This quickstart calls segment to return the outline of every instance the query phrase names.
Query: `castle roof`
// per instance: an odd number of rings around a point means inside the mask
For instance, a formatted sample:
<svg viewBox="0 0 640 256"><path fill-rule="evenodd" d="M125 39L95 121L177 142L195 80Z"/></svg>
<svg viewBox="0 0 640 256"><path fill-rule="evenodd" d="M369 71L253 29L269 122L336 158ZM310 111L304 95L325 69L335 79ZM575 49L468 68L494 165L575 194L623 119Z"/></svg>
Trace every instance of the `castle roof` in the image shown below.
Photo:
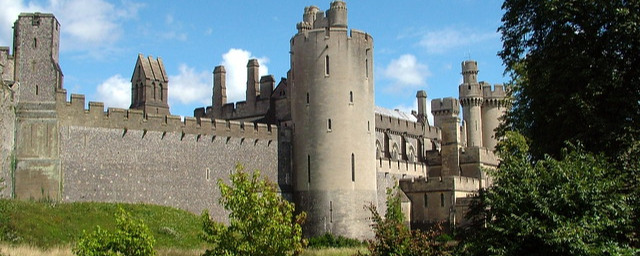
<svg viewBox="0 0 640 256"><path fill-rule="evenodd" d="M132 76L131 82L135 82L136 78L140 79L144 78L147 80L153 80L165 82L168 82L168 78L161 58L154 59L151 55L145 58L143 54L139 54L138 57L136 67Z"/></svg>
<svg viewBox="0 0 640 256"><path fill-rule="evenodd" d="M393 110L385 108L379 106L375 106L375 113L381 115L388 116L396 118L413 122L417 122L417 118L411 114L406 113L401 111L397 109Z"/></svg>

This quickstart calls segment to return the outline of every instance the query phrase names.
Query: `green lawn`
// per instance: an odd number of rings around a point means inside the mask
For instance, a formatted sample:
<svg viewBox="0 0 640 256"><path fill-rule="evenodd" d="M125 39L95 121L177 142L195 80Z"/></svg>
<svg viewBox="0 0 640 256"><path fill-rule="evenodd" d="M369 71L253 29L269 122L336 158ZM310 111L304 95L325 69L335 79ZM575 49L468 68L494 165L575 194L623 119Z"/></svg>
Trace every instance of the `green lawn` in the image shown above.
<svg viewBox="0 0 640 256"><path fill-rule="evenodd" d="M198 238L202 228L199 216L186 211L162 206L139 204L87 203L44 203L28 201L8 200L1 200L8 205L9 218L9 226L13 231L13 242L32 245L44 248L71 244L83 234L83 229L91 233L97 225L113 232L115 224L115 214L119 206L126 210L135 218L142 219L152 232L155 239L157 248L170 248L193 249L204 248L204 243Z"/></svg>

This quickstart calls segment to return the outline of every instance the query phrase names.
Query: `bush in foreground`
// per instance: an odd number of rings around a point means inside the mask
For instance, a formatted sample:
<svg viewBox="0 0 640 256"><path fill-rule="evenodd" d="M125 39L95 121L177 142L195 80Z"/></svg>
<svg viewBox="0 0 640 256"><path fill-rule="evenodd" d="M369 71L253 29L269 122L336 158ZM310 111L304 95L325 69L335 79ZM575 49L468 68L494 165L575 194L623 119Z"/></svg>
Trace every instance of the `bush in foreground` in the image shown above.
<svg viewBox="0 0 640 256"><path fill-rule="evenodd" d="M111 233L97 225L96 230L92 233L84 233L82 237L77 243L72 250L75 255L84 256L109 256L116 255L139 256L149 256L156 255L155 251L153 247L155 240L148 228L142 221L135 219L123 209L119 207L119 211L116 215L116 229L115 233Z"/></svg>
<svg viewBox="0 0 640 256"><path fill-rule="evenodd" d="M221 193L220 203L229 213L229 226L211 220L208 212L204 211L202 215L203 227L203 239L212 245L212 248L207 250L204 255L251 255L255 256L266 255L297 255L301 253L305 243L302 237L302 229L301 225L305 219L305 212L294 217L294 205L281 197L277 192L276 186L268 180L262 178L257 170L251 175L243 171L243 166L237 165L235 173L230 176L231 184L226 184L221 180L217 180Z"/></svg>

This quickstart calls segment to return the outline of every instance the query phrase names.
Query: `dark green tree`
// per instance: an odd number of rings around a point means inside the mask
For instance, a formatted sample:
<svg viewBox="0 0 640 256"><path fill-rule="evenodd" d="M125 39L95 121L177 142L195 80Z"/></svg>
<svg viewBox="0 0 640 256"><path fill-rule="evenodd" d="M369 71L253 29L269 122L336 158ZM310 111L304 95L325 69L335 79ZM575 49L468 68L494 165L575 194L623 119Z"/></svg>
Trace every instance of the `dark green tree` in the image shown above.
<svg viewBox="0 0 640 256"><path fill-rule="evenodd" d="M640 250L632 248L629 242L631 234L632 222L626 194L620 192L618 188L623 184L620 176L610 176L612 167L601 155L594 155L578 147L570 146L562 151L560 161L548 156L532 164L528 146L523 136L514 132L507 132L505 140L498 144L497 151L502 160L498 169L490 172L495 185L482 193L477 204L472 207L473 219L477 224L467 231L468 236L462 244L463 251L469 255L637 255Z"/></svg>
<svg viewBox="0 0 640 256"><path fill-rule="evenodd" d="M238 165L234 174L230 176L231 184L226 184L221 180L217 180L221 193L220 203L229 213L229 226L211 220L208 212L204 211L202 215L203 225L203 239L212 245L212 248L207 250L204 255L246 255L246 256L298 255L306 244L302 236L302 224L307 216L304 212L294 217L294 205L281 197L278 193L275 185L262 177L258 171L249 174L243 171L243 167Z"/></svg>
<svg viewBox="0 0 640 256"><path fill-rule="evenodd" d="M632 218L636 220L634 233L635 247L640 246L638 239L640 230L640 149L640 67L640 0L613 0L605 1L583 0L505 0L502 7L505 12L502 18L503 25L499 29L502 35L503 49L499 54L513 79L512 84L513 108L509 111L503 130L516 130L530 139L532 159L544 159L546 153L558 159L566 142L583 145L585 150L598 154L602 153L615 167L612 174L623 176L624 183L618 188L629 196L630 205L634 207Z"/></svg>
<svg viewBox="0 0 640 256"><path fill-rule="evenodd" d="M614 161L631 147L640 137L640 0L613 0L605 1L583 0L506 0L502 7L505 12L502 18L503 24L498 31L502 33L503 49L499 54L515 82L513 89L514 102L513 109L507 119L507 125L531 139L532 156L541 160L546 153L558 158L566 140L573 143L580 141L589 152L602 152Z"/></svg>

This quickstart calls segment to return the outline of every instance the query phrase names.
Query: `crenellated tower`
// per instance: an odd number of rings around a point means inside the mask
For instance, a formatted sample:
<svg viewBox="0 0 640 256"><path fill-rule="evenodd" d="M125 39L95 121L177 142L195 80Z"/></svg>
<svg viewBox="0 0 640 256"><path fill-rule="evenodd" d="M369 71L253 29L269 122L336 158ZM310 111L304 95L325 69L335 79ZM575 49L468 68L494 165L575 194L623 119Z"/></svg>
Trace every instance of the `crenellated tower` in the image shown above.
<svg viewBox="0 0 640 256"><path fill-rule="evenodd" d="M59 135L58 114L56 108L56 92L62 89L63 76L58 62L59 58L59 44L60 24L52 14L34 13L21 13L14 25L14 79L17 86L18 103L16 107L16 147L15 151L16 161L15 169L13 174L14 186L13 196L19 198L46 198L59 199L62 191L62 174L60 166Z"/></svg>
<svg viewBox="0 0 640 256"><path fill-rule="evenodd" d="M505 113L508 105L507 96L503 85L495 84L493 90L491 84L483 84L483 95L484 101L482 107L482 116L483 138L483 146L491 150L494 150L497 144L496 131L501 122L501 118Z"/></svg>
<svg viewBox="0 0 640 256"><path fill-rule="evenodd" d="M362 206L377 202L376 185L374 111L373 57L373 41L371 36L363 32L347 29L347 13L346 4L342 1L334 1L326 14L314 6L305 8L303 19L297 26L299 32L290 40L291 72L289 84L291 92L291 108L293 127L293 160L295 201L299 209L308 213L308 217L305 230L307 236L320 235L327 232L348 237L361 238L373 237L370 227L369 213Z"/></svg>
<svg viewBox="0 0 640 256"><path fill-rule="evenodd" d="M131 80L132 86L131 97L131 109L143 110L147 114L169 115L170 113L168 103L168 88L169 80L161 58L154 59L151 55L145 58L143 54L139 54L137 60L135 68Z"/></svg>
<svg viewBox="0 0 640 256"><path fill-rule="evenodd" d="M466 130L467 146L474 147L482 147L482 130L483 132L482 124L481 109L483 102L483 92L482 85L478 83L477 76L478 72L477 62L469 60L462 62L462 68L463 82L459 87L460 104L463 110L463 119L466 125Z"/></svg>

